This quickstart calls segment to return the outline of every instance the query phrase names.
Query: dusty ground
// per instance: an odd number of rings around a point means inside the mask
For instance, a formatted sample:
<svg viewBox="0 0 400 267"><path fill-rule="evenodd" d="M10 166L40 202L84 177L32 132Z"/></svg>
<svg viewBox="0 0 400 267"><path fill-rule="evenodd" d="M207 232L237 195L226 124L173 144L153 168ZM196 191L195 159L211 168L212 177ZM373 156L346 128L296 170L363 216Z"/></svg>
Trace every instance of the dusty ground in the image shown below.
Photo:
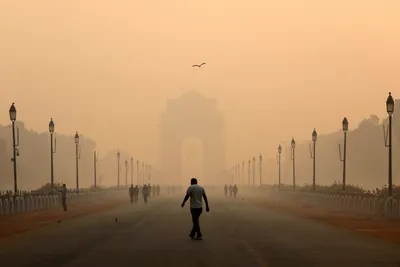
<svg viewBox="0 0 400 267"><path fill-rule="evenodd" d="M271 209L245 200L214 196L209 194L211 211L202 213L200 221L204 239L200 241L189 240L188 233L192 225L189 207L181 208L182 195L154 200L146 204L131 205L127 204L115 209L79 217L64 223L50 225L18 235L14 235L0 241L0 257L2 266L21 267L52 267L56 265L62 267L73 267L104 266L123 267L127 266L166 267L225 267L351 267L394 267L400 264L400 246L349 231L288 213Z"/></svg>
<svg viewBox="0 0 400 267"><path fill-rule="evenodd" d="M307 204L282 201L278 201L277 199L252 199L251 201L258 204L263 205L269 208L277 210L283 210L307 218L326 223L333 226L343 228L361 233L384 240L400 244L400 219L387 219L369 215L357 214L347 211L335 210L331 208L323 207Z"/></svg>
<svg viewBox="0 0 400 267"><path fill-rule="evenodd" d="M52 223L57 223L77 217L100 212L112 209L122 204L127 204L126 198L125 200L111 200L99 202L68 205L68 212L64 212L61 207L50 210L39 211L26 213L17 214L12 216L0 217L0 240L14 234L25 232Z"/></svg>

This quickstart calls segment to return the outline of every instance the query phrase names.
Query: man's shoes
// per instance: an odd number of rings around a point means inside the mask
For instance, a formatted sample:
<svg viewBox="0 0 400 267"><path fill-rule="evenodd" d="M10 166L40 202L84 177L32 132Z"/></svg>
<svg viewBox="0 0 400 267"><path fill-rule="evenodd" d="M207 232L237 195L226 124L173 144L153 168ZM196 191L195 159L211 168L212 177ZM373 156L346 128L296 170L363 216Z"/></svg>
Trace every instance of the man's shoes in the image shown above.
<svg viewBox="0 0 400 267"><path fill-rule="evenodd" d="M189 238L193 240L194 238L195 240L195 237L191 235L189 235Z"/></svg>
<svg viewBox="0 0 400 267"><path fill-rule="evenodd" d="M193 239L197 240L202 240L202 236L198 236Z"/></svg>

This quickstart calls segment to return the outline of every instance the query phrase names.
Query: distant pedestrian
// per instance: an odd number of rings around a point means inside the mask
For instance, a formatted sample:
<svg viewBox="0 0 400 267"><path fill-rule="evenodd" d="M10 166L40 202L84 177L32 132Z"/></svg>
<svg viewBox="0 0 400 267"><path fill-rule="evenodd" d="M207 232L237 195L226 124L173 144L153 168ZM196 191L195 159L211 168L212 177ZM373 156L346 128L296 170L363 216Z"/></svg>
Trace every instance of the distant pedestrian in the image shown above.
<svg viewBox="0 0 400 267"><path fill-rule="evenodd" d="M142 189L142 193L144 200L145 203L147 203L148 197L148 189L147 185L144 185Z"/></svg>
<svg viewBox="0 0 400 267"><path fill-rule="evenodd" d="M224 190L225 196L227 196L228 187L225 183Z"/></svg>
<svg viewBox="0 0 400 267"><path fill-rule="evenodd" d="M233 188L234 198L236 198L238 191L237 185L235 184Z"/></svg>
<svg viewBox="0 0 400 267"><path fill-rule="evenodd" d="M152 185L151 187L150 183L148 183L147 188L147 193L148 191L147 196L149 200L151 198L152 190Z"/></svg>
<svg viewBox="0 0 400 267"><path fill-rule="evenodd" d="M186 202L190 197L190 208L192 217L193 227L191 231L189 236L191 239L202 240L202 235L199 222L200 215L202 214L202 200L203 198L206 205L206 211L209 212L210 210L207 197L204 189L198 183L196 178L191 178L191 184L187 190L186 195L181 205L183 208Z"/></svg>
<svg viewBox="0 0 400 267"><path fill-rule="evenodd" d="M138 185L136 185L134 189L135 198L135 202L139 201L138 200L139 194L139 190L140 192Z"/></svg>
<svg viewBox="0 0 400 267"><path fill-rule="evenodd" d="M135 188L134 190L133 184L132 184L129 189L130 202L133 204L134 200L135 192Z"/></svg>
<svg viewBox="0 0 400 267"><path fill-rule="evenodd" d="M156 188L157 194L158 197L160 194L160 186L161 185L157 184L157 190Z"/></svg>
<svg viewBox="0 0 400 267"><path fill-rule="evenodd" d="M58 189L56 188L57 191L61 193L61 199L62 205L64 212L67 212L67 193L68 191L66 187L66 184L63 184L61 189Z"/></svg>

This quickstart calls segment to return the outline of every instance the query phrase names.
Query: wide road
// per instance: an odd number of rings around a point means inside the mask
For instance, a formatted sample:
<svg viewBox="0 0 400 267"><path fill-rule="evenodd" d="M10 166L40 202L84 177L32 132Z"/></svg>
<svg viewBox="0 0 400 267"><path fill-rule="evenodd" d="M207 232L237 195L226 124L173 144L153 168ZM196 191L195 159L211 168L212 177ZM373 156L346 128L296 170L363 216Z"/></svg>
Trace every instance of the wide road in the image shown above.
<svg viewBox="0 0 400 267"><path fill-rule="evenodd" d="M202 241L189 240L188 234L191 227L191 220L189 210L180 206L183 196L165 197L150 200L149 204L127 205L107 212L94 214L51 225L2 240L0 244L0 266L15 267L72 267L109 266L113 267L134 266L160 266L187 267L202 266L230 267L237 266L250 267L254 266L285 267L311 267L315 266L326 267L367 267L371 266L394 267L400 266L400 247L351 232L280 212L268 210L264 207L251 204L250 200L227 198L209 194L211 212L201 215L201 224L204 237Z"/></svg>

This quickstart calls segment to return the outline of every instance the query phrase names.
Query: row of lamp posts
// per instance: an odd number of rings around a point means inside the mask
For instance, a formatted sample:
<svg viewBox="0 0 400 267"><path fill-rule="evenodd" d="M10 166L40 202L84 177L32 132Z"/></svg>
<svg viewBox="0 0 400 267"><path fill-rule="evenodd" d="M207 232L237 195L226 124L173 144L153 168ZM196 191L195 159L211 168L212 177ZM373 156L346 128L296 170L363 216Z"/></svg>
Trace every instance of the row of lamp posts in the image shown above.
<svg viewBox="0 0 400 267"><path fill-rule="evenodd" d="M12 125L13 149L13 156L11 160L13 162L14 182L14 194L17 194L18 190L17 173L17 156L19 156L19 128L15 126L17 115L17 111L15 107L15 103L12 104L9 110L9 114ZM56 138L54 137L55 129L55 124L52 117L49 123L50 143L50 181L51 189L54 190L54 155L56 152ZM79 172L80 148L80 137L77 131L74 137L76 152L76 189L79 193ZM156 173L156 169L152 169L152 166L146 164L146 172L143 172L142 175L148 175L148 181L151 181L151 178L155 179ZM94 150L94 187L97 188L97 172L98 152ZM119 150L117 155L118 159L118 188L120 184L119 173L120 175L120 153ZM131 157L131 184L133 184L133 171L134 161L133 157ZM137 170L138 176L137 183L139 184L140 181L145 181L144 176L139 180L139 160L137 160ZM126 159L125 163L126 171L126 187L128 183L128 162Z"/></svg>
<svg viewBox="0 0 400 267"><path fill-rule="evenodd" d="M230 171L233 184L238 183L242 184L242 185L246 184L245 179L245 161L243 161L242 164L237 164L231 167ZM252 186L255 187L256 169L255 171L256 163L255 165L256 160L254 155L252 160L248 159L248 165L247 169L248 179L247 184L250 185L251 183L251 169L252 171ZM262 154L260 154L259 157L259 185L261 188L262 184Z"/></svg>
<svg viewBox="0 0 400 267"><path fill-rule="evenodd" d="M388 147L389 156L388 157L388 196L392 198L392 192L393 188L392 181L392 118L394 111L394 101L392 96L389 91L389 95L386 101L386 109L389 116L389 122L387 131L383 125L384 132L384 136L385 146ZM342 190L345 191L346 189L346 171L347 149L347 143L348 121L346 117L342 121L342 129L344 134L343 149L343 157L342 155L341 146L339 143L339 158L342 163ZM310 142L309 146L311 159L313 160L313 169L312 190L315 191L316 181L316 169L315 171L316 163L316 151L317 133L315 128L312 133L312 146ZM291 159L293 163L293 191L296 187L296 174L295 155L295 151L296 143L293 137L291 143ZM278 168L278 187L281 188L281 158L282 148L279 143L278 150L277 160Z"/></svg>
<svg viewBox="0 0 400 267"><path fill-rule="evenodd" d="M141 165L142 167L140 169L140 162L138 159L136 162L137 177L137 181L136 182L138 185L148 183L155 182L157 170L151 165L144 162L143 161ZM119 150L117 153L117 187L120 188L120 172L121 174L120 160L121 154ZM134 159L135 158L131 157L130 162L131 175L130 184L133 184L134 176ZM126 158L125 163L125 187L128 187L128 161Z"/></svg>

